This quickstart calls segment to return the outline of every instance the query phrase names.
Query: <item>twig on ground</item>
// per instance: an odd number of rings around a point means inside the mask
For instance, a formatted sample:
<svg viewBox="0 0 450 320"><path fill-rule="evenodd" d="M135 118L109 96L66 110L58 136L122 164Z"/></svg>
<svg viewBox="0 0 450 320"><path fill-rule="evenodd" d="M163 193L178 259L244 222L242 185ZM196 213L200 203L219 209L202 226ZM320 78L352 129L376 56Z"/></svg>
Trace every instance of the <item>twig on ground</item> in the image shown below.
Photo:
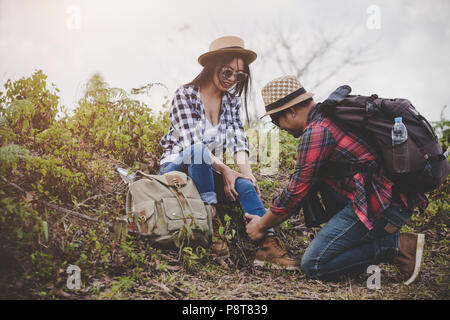
<svg viewBox="0 0 450 320"><path fill-rule="evenodd" d="M171 294L171 291L166 285L158 283L156 280L152 280L152 282L151 283L158 288L162 290L162 292L166 294L172 298L175 299L177 299L178 298Z"/></svg>
<svg viewBox="0 0 450 320"><path fill-rule="evenodd" d="M44 200L36 200L39 202L43 204L48 207L52 208L58 212L63 213L70 215L90 221L97 223L104 223L110 228L114 228L114 224L106 221L103 221L93 217L68 209L58 206L57 205ZM12 182L7 181L4 177L1 178L7 183L23 193L27 194L27 191L23 189L23 188ZM128 230L128 233L133 234L139 235L139 233L135 231L131 230Z"/></svg>
<svg viewBox="0 0 450 320"><path fill-rule="evenodd" d="M75 209L83 205L88 201L102 197L110 194L112 193L107 193L105 194L95 195L84 200L76 205L74 208Z"/></svg>

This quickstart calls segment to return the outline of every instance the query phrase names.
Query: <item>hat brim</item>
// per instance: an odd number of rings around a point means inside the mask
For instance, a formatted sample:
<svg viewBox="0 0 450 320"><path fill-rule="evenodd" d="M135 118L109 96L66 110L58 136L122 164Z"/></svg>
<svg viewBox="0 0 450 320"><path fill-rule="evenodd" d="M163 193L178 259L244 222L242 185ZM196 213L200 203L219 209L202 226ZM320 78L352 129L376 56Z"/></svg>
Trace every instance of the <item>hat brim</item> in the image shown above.
<svg viewBox="0 0 450 320"><path fill-rule="evenodd" d="M199 55L198 62L204 67L208 59L212 58L214 56L225 53L234 53L243 56L248 64L250 64L256 60L257 56L257 54L253 51L241 48L225 48L213 51L212 51L205 53L200 56Z"/></svg>
<svg viewBox="0 0 450 320"><path fill-rule="evenodd" d="M277 113L286 109L293 106L294 105L302 102L305 101L314 96L314 93L311 93L307 92L291 100L283 105L279 107L274 109L267 112L261 117L259 118L261 119L266 116Z"/></svg>

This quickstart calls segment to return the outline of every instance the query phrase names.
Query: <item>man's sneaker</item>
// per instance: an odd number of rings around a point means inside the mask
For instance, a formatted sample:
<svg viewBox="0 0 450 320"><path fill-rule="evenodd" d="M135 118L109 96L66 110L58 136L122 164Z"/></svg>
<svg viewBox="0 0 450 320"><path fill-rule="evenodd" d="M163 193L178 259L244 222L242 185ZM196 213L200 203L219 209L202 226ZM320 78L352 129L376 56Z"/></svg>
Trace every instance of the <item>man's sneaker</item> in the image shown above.
<svg viewBox="0 0 450 320"><path fill-rule="evenodd" d="M399 241L398 256L394 264L396 265L406 280L405 285L411 284L417 277L419 273L422 260L425 238L425 234L404 233L399 235Z"/></svg>
<svg viewBox="0 0 450 320"><path fill-rule="evenodd" d="M216 258L225 259L229 258L230 254L227 241L224 235L219 233L219 229L223 226L217 213L213 219L212 218L213 226L213 241L211 247L211 252Z"/></svg>
<svg viewBox="0 0 450 320"><path fill-rule="evenodd" d="M290 256L284 244L279 237L272 234L268 234L263 240L259 248L256 253L254 262L254 266L272 269L293 270L300 270L300 262L296 259Z"/></svg>

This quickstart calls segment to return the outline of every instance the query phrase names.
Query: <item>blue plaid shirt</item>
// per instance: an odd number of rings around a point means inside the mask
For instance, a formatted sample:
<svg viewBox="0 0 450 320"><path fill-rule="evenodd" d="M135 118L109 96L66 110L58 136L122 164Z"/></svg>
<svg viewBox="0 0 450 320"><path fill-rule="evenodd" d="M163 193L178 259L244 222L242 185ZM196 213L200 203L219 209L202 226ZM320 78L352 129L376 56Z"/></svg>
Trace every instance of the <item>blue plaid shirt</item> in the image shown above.
<svg viewBox="0 0 450 320"><path fill-rule="evenodd" d="M203 138L206 126L206 116L200 94L200 87L195 85L184 85L177 89L173 98L169 117L171 125L167 134L161 139L160 143L164 150L163 154L160 160L160 164L170 161L177 155L187 148L196 143L204 143ZM220 159L228 149L229 155L233 155L237 152L243 150L249 152L248 143L243 126L240 113L241 105L240 98L228 92L223 92L219 120L218 134L215 140L206 145L212 154Z"/></svg>

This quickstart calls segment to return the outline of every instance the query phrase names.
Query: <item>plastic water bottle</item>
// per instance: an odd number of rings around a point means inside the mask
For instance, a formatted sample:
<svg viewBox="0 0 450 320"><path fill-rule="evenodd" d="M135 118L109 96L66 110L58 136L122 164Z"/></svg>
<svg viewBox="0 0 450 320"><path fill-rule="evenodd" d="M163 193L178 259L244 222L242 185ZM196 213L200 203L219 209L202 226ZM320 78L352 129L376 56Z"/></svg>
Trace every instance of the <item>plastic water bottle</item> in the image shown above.
<svg viewBox="0 0 450 320"><path fill-rule="evenodd" d="M403 173L409 171L409 157L408 146L407 142L408 136L406 127L402 121L402 117L396 117L394 125L393 125L391 133L392 133L393 157L393 168L396 173Z"/></svg>
<svg viewBox="0 0 450 320"><path fill-rule="evenodd" d="M130 171L126 169L120 167L116 167L116 171L117 171L119 175L126 184L130 185L135 180L136 176L136 174L134 173L130 173Z"/></svg>

